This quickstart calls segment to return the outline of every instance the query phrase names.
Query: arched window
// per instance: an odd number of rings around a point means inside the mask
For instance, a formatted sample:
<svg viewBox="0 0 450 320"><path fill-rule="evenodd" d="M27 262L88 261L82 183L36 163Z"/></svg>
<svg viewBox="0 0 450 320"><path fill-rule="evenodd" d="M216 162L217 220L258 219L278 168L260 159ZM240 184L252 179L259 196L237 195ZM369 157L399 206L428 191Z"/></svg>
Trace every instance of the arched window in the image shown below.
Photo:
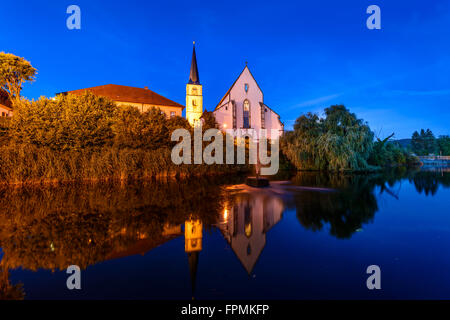
<svg viewBox="0 0 450 320"><path fill-rule="evenodd" d="M244 232L247 238L250 238L252 234L252 214L251 207L248 205L246 205L244 209Z"/></svg>
<svg viewBox="0 0 450 320"><path fill-rule="evenodd" d="M246 128L250 128L250 104L248 100L245 100L243 106L243 127Z"/></svg>

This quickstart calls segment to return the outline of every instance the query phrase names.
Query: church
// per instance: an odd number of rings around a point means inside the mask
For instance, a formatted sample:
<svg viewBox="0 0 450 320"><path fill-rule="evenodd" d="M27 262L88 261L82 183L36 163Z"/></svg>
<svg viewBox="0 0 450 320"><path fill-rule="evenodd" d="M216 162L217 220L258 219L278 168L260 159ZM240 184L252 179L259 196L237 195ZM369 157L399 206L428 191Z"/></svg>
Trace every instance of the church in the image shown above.
<svg viewBox="0 0 450 320"><path fill-rule="evenodd" d="M213 113L221 130L234 129L254 129L258 131L261 129L267 129L267 138L275 139L281 136L284 131L284 126L278 114L264 103L264 98L263 93L249 69L247 64L241 73L214 109ZM190 124L194 126L196 122L200 120L203 113L203 103L202 88L199 75L195 47L194 43L189 81L186 88L186 117ZM275 130L277 136L272 136L272 130Z"/></svg>
<svg viewBox="0 0 450 320"><path fill-rule="evenodd" d="M212 112L215 117L220 129L224 131L228 129L239 129L243 130L254 129L258 134L260 129L266 129L268 139L276 139L284 133L284 126L276 112L264 103L264 94L249 69L247 64L241 73L228 90ZM144 112L152 108L158 108L169 118L182 115L182 111L186 108L186 118L193 127L201 120L204 112L203 101L203 89L199 76L195 46L194 42L190 71L189 80L186 86L186 107L154 92L147 87L140 88L111 84L59 93L64 95L69 93L71 94L80 95L88 91L96 95L108 97L120 106L131 105Z"/></svg>

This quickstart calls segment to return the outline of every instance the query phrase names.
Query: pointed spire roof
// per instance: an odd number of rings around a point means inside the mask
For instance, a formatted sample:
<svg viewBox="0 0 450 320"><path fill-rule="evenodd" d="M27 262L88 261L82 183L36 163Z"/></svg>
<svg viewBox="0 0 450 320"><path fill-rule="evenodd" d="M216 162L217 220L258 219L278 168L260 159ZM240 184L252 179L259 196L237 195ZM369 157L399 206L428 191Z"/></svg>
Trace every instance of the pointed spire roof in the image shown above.
<svg viewBox="0 0 450 320"><path fill-rule="evenodd" d="M193 51L191 65L190 76L188 84L195 84L199 85L200 84L200 80L198 71L196 55L195 46L195 41L193 44Z"/></svg>
<svg viewBox="0 0 450 320"><path fill-rule="evenodd" d="M194 301L195 293L196 283L198 264L199 257L199 253L197 250L196 252L192 252L188 253L188 259L191 282L192 298Z"/></svg>

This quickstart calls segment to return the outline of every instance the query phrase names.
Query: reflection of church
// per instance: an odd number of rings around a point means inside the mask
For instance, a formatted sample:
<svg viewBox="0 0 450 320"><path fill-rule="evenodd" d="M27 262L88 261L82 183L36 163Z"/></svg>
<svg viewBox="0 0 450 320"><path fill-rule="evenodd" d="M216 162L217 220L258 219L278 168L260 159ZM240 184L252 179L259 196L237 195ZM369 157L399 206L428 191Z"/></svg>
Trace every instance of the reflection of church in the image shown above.
<svg viewBox="0 0 450 320"><path fill-rule="evenodd" d="M247 272L251 273L266 244L266 233L281 220L284 207L281 199L262 193L238 193L231 202L226 202L223 213L217 224L222 234ZM183 236L183 225L166 223L159 232L148 232L144 229L137 231L133 228L129 229L124 228L111 236L111 243L115 243L114 250L102 258L102 261L117 259L137 255L143 255L155 248L179 237ZM188 217L184 223L184 250L186 254L189 268L192 292L192 297L194 297L199 259L203 246L203 221L194 217ZM9 260L5 260L5 256L1 259L0 270L0 286L8 283L8 269L14 269L17 265L11 265ZM135 239L130 243L131 238ZM2 274L2 270L7 271Z"/></svg>
<svg viewBox="0 0 450 320"><path fill-rule="evenodd" d="M234 196L233 201L225 203L224 211L218 222L218 226L223 236L249 275L250 275L266 244L266 233L281 220L284 208L283 201L279 198L263 193L239 193ZM161 233L155 234L140 233L136 242L123 248L118 248L107 256L106 260L116 259L139 254L143 255L155 248L183 235L182 225L165 223ZM184 249L187 256L193 298L195 291L198 265L200 254L203 248L203 224L201 220L194 218L187 218L184 224Z"/></svg>
<svg viewBox="0 0 450 320"><path fill-rule="evenodd" d="M281 220L284 208L283 201L276 197L262 193L240 193L236 195L231 203L226 203L223 213L218 225L223 236L228 243L249 275L250 275L266 244L266 235L269 230ZM203 229L203 225L202 220L191 218L185 221L184 228L184 234L185 250L187 257L191 282L192 296L194 296L200 252L202 251ZM159 245L178 237L182 234L181 225L170 225L166 224L158 242ZM137 253L136 250L127 250L126 254L115 255L114 258L121 257ZM150 245L140 252L149 251ZM143 240L148 242L148 239Z"/></svg>
<svg viewBox="0 0 450 320"><path fill-rule="evenodd" d="M249 275L250 275L266 244L266 235L269 230L281 220L284 207L282 200L271 195L256 193L241 193L236 195L232 204L226 203L219 225L222 234ZM203 225L201 220L191 219L185 221L185 251L187 254L191 281L192 297L195 291L198 265L200 252L202 251Z"/></svg>
<svg viewBox="0 0 450 320"><path fill-rule="evenodd" d="M266 235L269 230L281 220L284 207L282 200L271 195L255 193L250 194L246 193L241 193L236 195L231 205L226 202L222 217L219 222L219 227L225 239L228 243L249 275L250 275L266 244ZM192 295L193 297L195 292L198 265L200 252L202 251L203 225L201 220L195 219L189 219L185 221L184 231L185 241L185 251L187 254L191 281Z"/></svg>
<svg viewBox="0 0 450 320"><path fill-rule="evenodd" d="M281 220L284 207L281 199L263 194L252 194L242 193L237 195L234 204L229 208L225 208L223 217L224 221L220 226L220 230L241 263L250 275L266 243L266 234L271 228Z"/></svg>

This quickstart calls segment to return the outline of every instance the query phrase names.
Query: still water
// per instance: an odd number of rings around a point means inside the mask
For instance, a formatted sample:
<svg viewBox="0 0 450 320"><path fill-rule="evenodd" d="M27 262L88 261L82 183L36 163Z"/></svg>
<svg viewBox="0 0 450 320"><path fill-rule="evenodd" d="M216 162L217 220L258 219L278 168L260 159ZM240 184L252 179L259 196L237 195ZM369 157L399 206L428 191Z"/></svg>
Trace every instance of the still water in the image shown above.
<svg viewBox="0 0 450 320"><path fill-rule="evenodd" d="M0 191L0 294L7 297L31 299L192 299L346 299L450 299L450 169L423 169L413 171L399 170L381 174L361 175L332 175L302 172L285 182L273 182L271 188L258 190L245 187L239 180L217 181L213 179L166 183L144 183L129 185L87 186ZM381 290L368 290L366 267L377 264L381 269ZM81 269L81 290L67 290L68 265L78 265Z"/></svg>

